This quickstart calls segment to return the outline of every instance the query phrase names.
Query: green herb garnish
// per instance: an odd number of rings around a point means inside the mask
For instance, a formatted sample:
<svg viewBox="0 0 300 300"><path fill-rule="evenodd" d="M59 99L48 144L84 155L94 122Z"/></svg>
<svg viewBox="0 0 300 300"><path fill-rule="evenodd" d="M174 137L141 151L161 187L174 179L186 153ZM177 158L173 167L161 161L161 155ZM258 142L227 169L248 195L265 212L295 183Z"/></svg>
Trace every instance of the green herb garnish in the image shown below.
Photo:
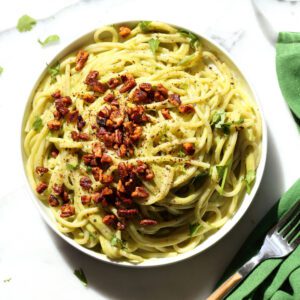
<svg viewBox="0 0 300 300"><path fill-rule="evenodd" d="M4 70L3 67L0 66L0 74L2 74Z"/></svg>
<svg viewBox="0 0 300 300"><path fill-rule="evenodd" d="M56 76L60 74L60 65L57 61L57 64L55 66L51 67L50 68L49 64L47 70L51 77L51 84L55 83L57 81Z"/></svg>
<svg viewBox="0 0 300 300"><path fill-rule="evenodd" d="M74 275L82 282L84 286L87 286L88 282L87 283L87 279L82 269L80 268L81 269L77 269L74 271Z"/></svg>
<svg viewBox="0 0 300 300"><path fill-rule="evenodd" d="M44 47L49 44L54 43L60 40L60 37L57 35L52 35L48 36L44 41L41 41L39 38L38 41L41 45L42 46Z"/></svg>
<svg viewBox="0 0 300 300"><path fill-rule="evenodd" d="M256 177L256 172L253 170L251 170L247 172L246 177L244 180L245 180L246 184L246 189L248 194L252 193L251 192L253 183Z"/></svg>
<svg viewBox="0 0 300 300"><path fill-rule="evenodd" d="M190 40L190 44L192 48L195 48L195 45L198 40L199 40L197 36L194 34L188 31L184 30L179 30L179 31L181 35L189 38Z"/></svg>
<svg viewBox="0 0 300 300"><path fill-rule="evenodd" d="M185 153L181 148L178 152L177 156L180 157L186 157L186 154Z"/></svg>
<svg viewBox="0 0 300 300"><path fill-rule="evenodd" d="M196 53L194 53L192 54L187 56L182 59L178 64L179 65L185 65L193 61L194 58L195 60Z"/></svg>
<svg viewBox="0 0 300 300"><path fill-rule="evenodd" d="M17 25L17 29L21 32L30 31L36 24L36 20L27 15L23 15L23 16L19 18Z"/></svg>
<svg viewBox="0 0 300 300"><path fill-rule="evenodd" d="M149 43L150 48L154 55L155 55L155 54L159 47L160 41L157 39L152 39L154 38L150 39L148 43Z"/></svg>
<svg viewBox="0 0 300 300"><path fill-rule="evenodd" d="M201 226L199 223L195 223L193 224L189 224L189 228L190 236L192 237L196 235Z"/></svg>
<svg viewBox="0 0 300 300"><path fill-rule="evenodd" d="M119 248L124 248L124 244L122 240L118 238L114 235L111 240L110 242L112 246Z"/></svg>
<svg viewBox="0 0 300 300"><path fill-rule="evenodd" d="M151 21L143 21L139 23L139 28L140 26L141 31L145 33L150 31L149 25L151 24Z"/></svg>
<svg viewBox="0 0 300 300"><path fill-rule="evenodd" d="M36 132L40 132L40 130L41 130L43 126L43 122L41 118L40 117L36 117L35 121L33 123L33 127Z"/></svg>
<svg viewBox="0 0 300 300"><path fill-rule="evenodd" d="M92 170L92 167L90 166L86 166L86 170L89 174Z"/></svg>
<svg viewBox="0 0 300 300"><path fill-rule="evenodd" d="M228 173L228 165L222 166L219 165L217 166L216 167L218 174L218 176L221 181L221 195L223 192L226 180Z"/></svg>
<svg viewBox="0 0 300 300"><path fill-rule="evenodd" d="M73 171L77 169L78 167L78 165L75 166L71 164L67 163L66 166L68 170Z"/></svg>
<svg viewBox="0 0 300 300"><path fill-rule="evenodd" d="M229 134L230 132L230 127L232 123L228 122L225 122L226 113L225 113L224 109L221 109L212 116L211 125L215 127L216 128L221 129L225 134Z"/></svg>

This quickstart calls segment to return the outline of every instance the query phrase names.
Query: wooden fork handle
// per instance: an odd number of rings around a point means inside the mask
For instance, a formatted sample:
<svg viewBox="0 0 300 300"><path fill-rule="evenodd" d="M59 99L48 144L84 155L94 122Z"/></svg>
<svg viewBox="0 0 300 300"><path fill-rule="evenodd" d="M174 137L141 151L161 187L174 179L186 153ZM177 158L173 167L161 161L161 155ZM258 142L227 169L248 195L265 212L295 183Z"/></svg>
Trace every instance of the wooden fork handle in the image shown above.
<svg viewBox="0 0 300 300"><path fill-rule="evenodd" d="M228 294L233 288L237 286L237 285L243 278L243 276L238 272L237 272L231 276L206 299L209 300L220 300Z"/></svg>

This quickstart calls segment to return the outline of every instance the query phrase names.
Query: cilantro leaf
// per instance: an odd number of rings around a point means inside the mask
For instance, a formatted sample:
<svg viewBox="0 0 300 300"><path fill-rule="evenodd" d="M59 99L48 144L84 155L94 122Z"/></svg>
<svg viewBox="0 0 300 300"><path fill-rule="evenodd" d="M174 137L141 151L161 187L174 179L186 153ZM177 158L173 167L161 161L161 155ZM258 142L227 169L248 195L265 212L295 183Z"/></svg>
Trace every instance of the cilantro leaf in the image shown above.
<svg viewBox="0 0 300 300"><path fill-rule="evenodd" d="M124 244L122 240L118 238L114 235L111 240L110 242L112 246L119 248L124 248Z"/></svg>
<svg viewBox="0 0 300 300"><path fill-rule="evenodd" d="M152 39L154 38L150 39L148 43L149 43L150 48L154 55L155 55L155 54L158 49L160 42L158 39Z"/></svg>
<svg viewBox="0 0 300 300"><path fill-rule="evenodd" d="M218 174L218 176L221 181L221 193L222 195L223 191L225 184L228 173L228 165L223 166L219 165L216 166L216 167Z"/></svg>
<svg viewBox="0 0 300 300"><path fill-rule="evenodd" d="M36 24L37 23L36 20L31 17L27 15L23 15L23 16L19 18L17 25L17 29L21 32L30 31Z"/></svg>
<svg viewBox="0 0 300 300"><path fill-rule="evenodd" d="M51 77L51 84L55 83L57 81L56 76L60 74L60 65L57 61L57 64L55 66L51 67L50 68L49 64L47 70Z"/></svg>
<svg viewBox="0 0 300 300"><path fill-rule="evenodd" d="M84 286L87 286L88 282L83 270L81 268L79 269L74 270L74 275L82 282Z"/></svg>
<svg viewBox="0 0 300 300"><path fill-rule="evenodd" d="M225 113L224 109L222 109L217 112L216 111L212 117L211 121L211 125L216 128L221 129L225 134L229 134L230 132L230 126L233 124L230 122L225 122L226 113Z"/></svg>
<svg viewBox="0 0 300 300"><path fill-rule="evenodd" d="M2 74L4 70L3 67L0 66L0 74Z"/></svg>
<svg viewBox="0 0 300 300"><path fill-rule="evenodd" d="M250 194L251 192L252 186L254 181L256 177L256 172L253 170L249 170L251 171L248 171L245 178L246 186L247 193Z"/></svg>
<svg viewBox="0 0 300 300"><path fill-rule="evenodd" d="M151 21L143 21L138 24L142 32L146 33L150 31L149 25L151 24Z"/></svg>
<svg viewBox="0 0 300 300"><path fill-rule="evenodd" d="M41 45L43 47L44 47L49 44L54 43L60 40L60 37L57 35L52 35L48 36L44 41L41 41L39 38L38 41Z"/></svg>
<svg viewBox="0 0 300 300"><path fill-rule="evenodd" d="M198 40L199 40L197 36L194 34L188 31L184 30L179 30L179 31L181 35L189 38L190 40L190 44L192 48L195 48L195 45Z"/></svg>
<svg viewBox="0 0 300 300"><path fill-rule="evenodd" d="M189 224L189 228L190 236L192 237L196 235L201 226L199 223L195 223L193 224Z"/></svg>
<svg viewBox="0 0 300 300"><path fill-rule="evenodd" d="M41 130L43 126L43 122L41 118L40 117L36 117L35 121L33 123L33 127L36 132L40 132L40 130Z"/></svg>
<svg viewBox="0 0 300 300"><path fill-rule="evenodd" d="M66 165L67 169L73 171L77 169L78 165L75 166L71 164L67 163Z"/></svg>

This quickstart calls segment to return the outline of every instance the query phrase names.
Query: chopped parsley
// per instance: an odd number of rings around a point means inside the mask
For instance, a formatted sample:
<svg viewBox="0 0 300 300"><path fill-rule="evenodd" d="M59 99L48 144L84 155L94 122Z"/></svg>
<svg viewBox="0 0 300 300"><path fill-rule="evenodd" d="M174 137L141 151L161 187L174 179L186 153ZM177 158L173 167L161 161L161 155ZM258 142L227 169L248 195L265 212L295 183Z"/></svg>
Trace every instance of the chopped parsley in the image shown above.
<svg viewBox="0 0 300 300"><path fill-rule="evenodd" d="M21 32L30 31L36 24L37 23L36 20L31 17L27 15L23 15L23 16L19 18L17 25L17 29Z"/></svg>
<svg viewBox="0 0 300 300"><path fill-rule="evenodd" d="M114 235L111 240L110 242L112 246L119 248L124 248L124 244L122 240L118 238Z"/></svg>
<svg viewBox="0 0 300 300"><path fill-rule="evenodd" d="M148 43L149 43L150 48L154 55L155 55L155 54L158 49L160 42L158 39L152 39L154 38L150 39Z"/></svg>
<svg viewBox="0 0 300 300"><path fill-rule="evenodd" d="M43 41L42 42L39 38L38 41L41 45L43 47L44 47L49 44L57 42L61 39L60 38L58 35L51 35L49 36Z"/></svg>
<svg viewBox="0 0 300 300"><path fill-rule="evenodd" d="M49 64L47 70L51 77L51 84L55 83L57 81L56 76L60 74L60 64L57 62L55 66L51 67L50 68Z"/></svg>
<svg viewBox="0 0 300 300"><path fill-rule="evenodd" d="M198 40L199 40L197 36L194 34L188 31L184 30L179 30L179 31L181 35L189 38L190 40L190 44L192 48L195 48L195 45Z"/></svg>
<svg viewBox="0 0 300 300"><path fill-rule="evenodd" d="M248 171L244 180L245 180L246 184L246 189L248 194L252 193L251 192L253 183L256 177L256 172L253 170L249 170L251 171Z"/></svg>
<svg viewBox="0 0 300 300"><path fill-rule="evenodd" d="M151 21L143 21L139 23L139 26L142 32L146 33L150 31L149 25L151 24Z"/></svg>
<svg viewBox="0 0 300 300"><path fill-rule="evenodd" d="M211 120L211 125L218 129L222 130L224 132L222 133L228 134L230 133L230 129L231 125L239 125L243 123L245 119L241 118L239 120L230 122L225 122L226 114L224 110L224 109L219 110L219 111L214 113Z"/></svg>
<svg viewBox="0 0 300 300"><path fill-rule="evenodd" d="M67 163L66 166L68 170L73 171L77 169L78 167L78 165L75 166L71 164Z"/></svg>
<svg viewBox="0 0 300 300"><path fill-rule="evenodd" d="M221 183L221 195L223 192L226 180L228 173L228 165L223 166L217 165L216 167L219 179L220 179Z"/></svg>
<svg viewBox="0 0 300 300"><path fill-rule="evenodd" d="M0 74L2 74L4 70L3 67L0 66Z"/></svg>
<svg viewBox="0 0 300 300"><path fill-rule="evenodd" d="M87 279L82 269L80 268L81 269L77 269L74 271L74 275L82 282L84 286L87 286L88 282L87 283Z"/></svg>
<svg viewBox="0 0 300 300"><path fill-rule="evenodd" d="M33 127L36 132L40 132L40 130L41 130L43 126L43 122L41 118L40 117L36 117L35 121L33 123Z"/></svg>
<svg viewBox="0 0 300 300"><path fill-rule="evenodd" d="M92 170L92 167L90 166L86 166L86 170L89 174Z"/></svg>
<svg viewBox="0 0 300 300"><path fill-rule="evenodd" d="M189 232L191 237L195 236L200 228L202 226L198 223L193 223L195 224L189 224Z"/></svg>
<svg viewBox="0 0 300 300"><path fill-rule="evenodd" d="M178 152L177 156L180 157L186 157L186 154L185 153L181 148Z"/></svg>

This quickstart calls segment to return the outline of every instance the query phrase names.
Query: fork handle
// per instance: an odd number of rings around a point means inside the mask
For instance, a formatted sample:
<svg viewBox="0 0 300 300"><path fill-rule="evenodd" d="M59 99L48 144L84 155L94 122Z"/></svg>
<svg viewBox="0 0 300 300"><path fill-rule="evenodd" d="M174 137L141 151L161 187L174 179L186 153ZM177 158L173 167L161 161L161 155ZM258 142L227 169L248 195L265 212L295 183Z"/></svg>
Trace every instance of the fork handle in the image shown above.
<svg viewBox="0 0 300 300"><path fill-rule="evenodd" d="M216 290L206 299L209 300L220 300L224 297L234 288L238 285L238 284L243 278L242 274L241 274L238 272L236 272L230 277Z"/></svg>

